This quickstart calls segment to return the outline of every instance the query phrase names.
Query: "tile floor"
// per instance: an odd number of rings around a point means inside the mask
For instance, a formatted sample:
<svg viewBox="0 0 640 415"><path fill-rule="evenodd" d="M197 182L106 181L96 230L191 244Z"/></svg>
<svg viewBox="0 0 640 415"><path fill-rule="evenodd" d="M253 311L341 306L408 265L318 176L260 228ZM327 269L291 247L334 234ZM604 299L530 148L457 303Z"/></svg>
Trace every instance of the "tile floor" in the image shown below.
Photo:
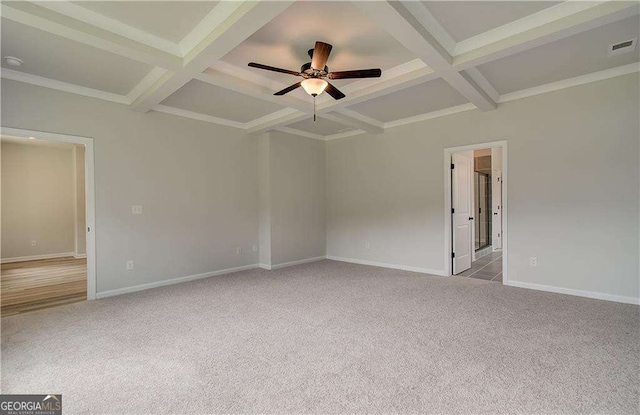
<svg viewBox="0 0 640 415"><path fill-rule="evenodd" d="M496 251L480 258L473 263L471 268L461 273L457 274L458 276L493 281L502 283L502 251Z"/></svg>

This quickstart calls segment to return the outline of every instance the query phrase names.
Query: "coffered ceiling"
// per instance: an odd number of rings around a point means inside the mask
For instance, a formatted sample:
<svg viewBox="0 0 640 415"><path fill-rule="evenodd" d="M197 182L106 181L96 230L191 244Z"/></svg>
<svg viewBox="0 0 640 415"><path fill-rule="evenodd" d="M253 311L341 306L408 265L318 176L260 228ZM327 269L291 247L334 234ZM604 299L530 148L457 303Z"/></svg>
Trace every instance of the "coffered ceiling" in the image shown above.
<svg viewBox="0 0 640 415"><path fill-rule="evenodd" d="M449 1L429 2L407 1L322 1L52 1L46 2L2 1L2 57L13 56L24 61L21 67L12 67L3 59L1 77L118 103L136 111L156 111L242 129L251 134L279 130L323 140L364 133L380 133L386 128L467 110L494 111L503 102L639 71L639 49L609 57L609 46L640 37L639 3L635 1L560 2L516 1ZM347 97L337 102L325 93L317 98L318 121L313 122L313 100L301 88L281 97L272 93L299 81L297 77L246 67L252 61L297 71L308 60L307 52L318 39L334 46L327 65L334 71L380 67L383 71L382 78L332 81Z"/></svg>

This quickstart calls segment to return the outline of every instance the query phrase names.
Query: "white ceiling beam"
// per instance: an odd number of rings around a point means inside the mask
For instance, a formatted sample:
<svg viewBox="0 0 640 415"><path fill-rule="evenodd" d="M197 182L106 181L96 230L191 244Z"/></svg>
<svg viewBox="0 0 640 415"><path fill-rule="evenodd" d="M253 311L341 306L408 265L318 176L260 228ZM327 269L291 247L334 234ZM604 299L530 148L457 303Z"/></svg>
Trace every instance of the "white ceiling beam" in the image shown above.
<svg viewBox="0 0 640 415"><path fill-rule="evenodd" d="M346 109L339 109L341 110L324 113L321 117L356 129L365 131L374 134L379 134L384 132L383 123L365 116L354 111Z"/></svg>
<svg viewBox="0 0 640 415"><path fill-rule="evenodd" d="M325 137L319 134L317 134L297 129L295 129L287 127L282 127L277 129L274 131L279 131L281 132L299 136L318 140L324 141Z"/></svg>
<svg viewBox="0 0 640 415"><path fill-rule="evenodd" d="M255 2L245 1L235 11L216 27L212 28L207 36L184 57L184 64L182 68L162 78L148 89L145 93L132 104L133 108L140 111L147 111L159 104L165 99L200 74L214 62L220 59L288 7L293 1L280 1L276 2L266 1Z"/></svg>
<svg viewBox="0 0 640 415"><path fill-rule="evenodd" d="M376 23L387 31L409 50L422 60L454 88L477 107L482 110L492 110L497 106L493 99L468 76L452 68L452 57L447 51L436 39L403 4L396 2L379 1L367 2L354 3Z"/></svg>
<svg viewBox="0 0 640 415"><path fill-rule="evenodd" d="M455 56L453 60L453 67L457 70L464 70L552 42L636 15L640 12L640 6L638 2L624 1L610 1L603 3L598 3L591 7L577 7L574 14L562 13L560 17L544 14L548 19L547 24L535 18L535 25L526 20L519 26L509 26L510 35L488 44L473 43L480 46Z"/></svg>
<svg viewBox="0 0 640 415"><path fill-rule="evenodd" d="M128 104L130 99L126 96L107 92L64 82L34 75L6 68L2 68L0 72L2 78L34 85L84 96L122 104Z"/></svg>
<svg viewBox="0 0 640 415"><path fill-rule="evenodd" d="M214 28L221 24L235 12L242 5L242 1L220 1L178 44L178 48L182 57L192 50L210 34L212 28Z"/></svg>
<svg viewBox="0 0 640 415"><path fill-rule="evenodd" d="M1 3L1 14L3 18L74 41L141 62L171 70L179 68L182 62L181 58L141 43L60 14L48 9L25 2Z"/></svg>
<svg viewBox="0 0 640 415"><path fill-rule="evenodd" d="M80 21L90 25L116 34L176 56L180 56L180 50L178 44L169 41L129 25L120 21L101 14L66 0L58 0L54 1L41 1L36 4L39 6L48 9L60 14Z"/></svg>
<svg viewBox="0 0 640 415"><path fill-rule="evenodd" d="M448 54L453 55L455 49L457 45L455 41L452 37L443 27L440 23L431 13L423 2L407 0L401 0L400 2L416 19L423 27L431 33L440 45L446 50Z"/></svg>
<svg viewBox="0 0 640 415"><path fill-rule="evenodd" d="M226 119L205 114L198 113L174 107L171 107L163 105L156 105L152 110L154 111L173 115L200 121L242 129L245 129L245 124L241 122Z"/></svg>
<svg viewBox="0 0 640 415"><path fill-rule="evenodd" d="M311 108L311 103L290 95L280 96L273 96L273 90L265 86L244 80L215 70L208 67L203 73L197 75L195 79L206 83L265 100L273 103L308 112ZM278 88L283 90L284 86Z"/></svg>
<svg viewBox="0 0 640 415"><path fill-rule="evenodd" d="M246 126L248 134L259 134L283 127L303 120L309 117L308 113L288 108L249 122Z"/></svg>

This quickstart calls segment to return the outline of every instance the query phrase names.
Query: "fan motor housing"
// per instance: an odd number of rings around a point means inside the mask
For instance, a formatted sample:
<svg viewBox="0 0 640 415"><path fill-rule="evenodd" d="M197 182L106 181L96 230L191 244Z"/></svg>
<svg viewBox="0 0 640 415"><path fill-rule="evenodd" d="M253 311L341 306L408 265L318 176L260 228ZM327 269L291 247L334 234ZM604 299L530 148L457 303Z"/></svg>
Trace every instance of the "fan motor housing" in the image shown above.
<svg viewBox="0 0 640 415"><path fill-rule="evenodd" d="M325 77L329 73L329 69L328 66L324 66L324 70L320 71L316 70L311 67L311 62L308 62L301 66L301 67L300 71L304 78L318 78Z"/></svg>

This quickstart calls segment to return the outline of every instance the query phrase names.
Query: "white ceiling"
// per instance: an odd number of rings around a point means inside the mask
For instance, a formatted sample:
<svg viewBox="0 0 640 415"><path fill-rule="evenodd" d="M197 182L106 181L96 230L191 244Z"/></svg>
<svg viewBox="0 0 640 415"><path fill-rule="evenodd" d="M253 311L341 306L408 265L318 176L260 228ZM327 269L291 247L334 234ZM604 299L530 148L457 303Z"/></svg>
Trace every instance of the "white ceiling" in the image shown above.
<svg viewBox="0 0 640 415"><path fill-rule="evenodd" d="M468 102L465 98L441 78L425 83L355 105L350 107L350 109L372 118L387 122L431 112L463 104Z"/></svg>
<svg viewBox="0 0 640 415"><path fill-rule="evenodd" d="M573 77L620 66L639 61L640 54L638 48L633 52L607 57L609 45L640 37L640 19L637 15L615 23L610 24L511 56L479 66L479 70L500 93L508 93L554 82Z"/></svg>
<svg viewBox="0 0 640 415"><path fill-rule="evenodd" d="M240 122L247 122L264 116L284 108L282 106L212 85L196 80L192 80L176 92L162 102L161 104L194 112L232 120Z"/></svg>
<svg viewBox="0 0 640 415"><path fill-rule="evenodd" d="M640 70L638 51L609 58L606 54L608 45L640 36L639 2L455 1L389 3L385 1L300 1L289 3L274 1L249 2L233 1L101 1L11 2L2 0L2 56L13 55L25 61L21 68L7 67L3 59L2 77L128 105L133 110L154 110L244 129L248 134L281 129L310 137L330 139L364 131L378 133L389 127L465 109L494 110L503 101ZM324 93L318 100L319 121L312 122L313 100L300 88L281 98L273 93L300 80L294 76L249 68L250 61L297 71L308 60L307 52L317 39L334 45L327 66L334 71L381 67L383 75L380 79L332 81L347 97L337 102ZM596 76L574 78L597 72Z"/></svg>
<svg viewBox="0 0 640 415"><path fill-rule="evenodd" d="M18 70L30 74L117 94L127 94L152 68L151 66L113 54L27 26L3 18L1 24L1 49L3 57L8 55L18 57L25 62ZM7 65L3 58L2 67L16 69Z"/></svg>
<svg viewBox="0 0 640 415"><path fill-rule="evenodd" d="M428 1L424 3L428 9L455 41L461 41L543 10L561 2L538 1Z"/></svg>
<svg viewBox="0 0 640 415"><path fill-rule="evenodd" d="M157 36L170 41L178 43L217 5L218 1L74 1L73 3Z"/></svg>
<svg viewBox="0 0 640 415"><path fill-rule="evenodd" d="M331 71L340 71L358 69L379 68L386 70L411 60L414 56L396 40L382 29L373 24L359 9L349 2L301 2L294 4L255 33L239 46L225 56L222 60L244 68L250 61L291 70L299 71L301 66L310 60L307 52L314 47L316 40L334 45L327 64ZM267 77L288 85L296 82L296 78L290 75L252 69ZM352 80L337 80L333 83L339 88L354 81Z"/></svg>

